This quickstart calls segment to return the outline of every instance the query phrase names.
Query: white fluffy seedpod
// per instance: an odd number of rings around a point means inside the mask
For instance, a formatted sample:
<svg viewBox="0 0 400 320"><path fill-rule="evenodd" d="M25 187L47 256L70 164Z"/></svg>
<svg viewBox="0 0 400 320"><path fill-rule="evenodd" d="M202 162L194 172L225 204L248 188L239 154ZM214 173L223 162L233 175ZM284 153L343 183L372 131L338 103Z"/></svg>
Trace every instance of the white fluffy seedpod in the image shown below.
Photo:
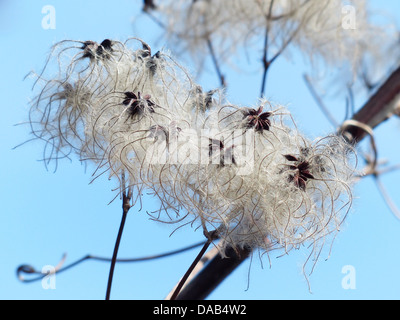
<svg viewBox="0 0 400 320"><path fill-rule="evenodd" d="M153 163L152 155L148 151L154 139L155 130L164 128L165 135L169 136L168 127L174 119L180 127L190 126L191 120L188 106L192 89L192 82L187 72L165 53L159 52L152 54L150 47L145 43L136 39L131 39L123 43L115 41L105 40L100 44L92 41L78 42L70 42L64 41L54 46L46 67L38 77L35 85L43 83L40 93L33 102L31 110L31 122L33 134L51 144L52 150L45 158L57 158L56 154L68 155L74 150L82 160L93 161L105 170L111 170L110 175L120 175L121 169L128 170L132 180L140 179L143 174L142 166ZM59 69L51 74L51 62L56 59ZM138 47L131 50L132 43ZM140 182L131 180L132 185Z"/></svg>
<svg viewBox="0 0 400 320"><path fill-rule="evenodd" d="M184 53L190 52L196 60L203 61L203 57L209 54L210 44L219 61L233 61L232 57L239 51L244 48L249 51L263 49L259 45L264 43L265 34L268 29L268 50L270 57L282 52L289 53L291 48L298 48L308 60L316 61L321 57L324 63L338 66L348 62L356 73L364 55L375 56L380 55L378 41L393 42L387 25L381 28L371 22L371 15L368 11L368 2L364 0L350 0L345 4L339 0L201 0L194 1L190 0L169 0L161 2L156 11L165 26L167 36L171 40L176 51Z"/></svg>
<svg viewBox="0 0 400 320"><path fill-rule="evenodd" d="M67 156L72 152L76 152L82 159L96 157L101 159L105 157L92 150L94 146L93 140L94 136L88 127L88 123L94 110L99 107L97 103L99 97L113 85L124 53L120 51L125 47L120 43L105 39L101 44L91 41L62 41L53 46L51 53L42 72L36 76L34 87L40 86L40 92L32 103L30 120L33 134L37 137L46 141L51 147L50 151L45 151L44 159L56 159L61 156Z"/></svg>
<svg viewBox="0 0 400 320"><path fill-rule="evenodd" d="M79 42L83 47L61 48L67 41L55 47L61 51L56 55L58 61L63 61L65 52L74 51L68 68L57 70L56 77L45 80L44 71L38 78L45 83L31 108L31 123L34 134L53 148L46 158L54 158L74 152L82 159L97 165L96 175L105 172L118 180L123 175L138 197L145 191L153 193L160 202L160 210L152 213L155 220L167 220L171 222L185 221L203 226L206 235L215 228L224 246L257 248L265 251L280 248L287 252L302 245L310 246L315 253L326 243L327 237L337 231L351 204L350 184L353 172L352 162L349 158L352 149L338 136L326 137L312 142L299 133L289 112L282 106L273 107L267 100L261 100L255 107L247 108L228 103L221 90L206 90L195 84L188 72L167 54L162 52L152 53L150 47L141 40L133 39L124 43L106 40L99 45L93 42ZM121 191L127 186L119 185Z"/></svg>
<svg viewBox="0 0 400 320"><path fill-rule="evenodd" d="M215 104L207 112L197 137L185 140L186 144L190 144L190 151L202 154L201 158L189 157L175 166L168 187L169 205L173 203L175 208L181 208L178 221L186 217L190 223L197 221L207 231L217 229L222 242L225 246L260 248L265 251L280 248L287 252L303 245L312 247L314 254L336 234L350 207L352 200L351 187L354 171L353 150L343 139L337 136L325 137L312 142L299 133L288 111L281 107L272 109L268 102L264 100L255 108L243 108L227 104Z"/></svg>

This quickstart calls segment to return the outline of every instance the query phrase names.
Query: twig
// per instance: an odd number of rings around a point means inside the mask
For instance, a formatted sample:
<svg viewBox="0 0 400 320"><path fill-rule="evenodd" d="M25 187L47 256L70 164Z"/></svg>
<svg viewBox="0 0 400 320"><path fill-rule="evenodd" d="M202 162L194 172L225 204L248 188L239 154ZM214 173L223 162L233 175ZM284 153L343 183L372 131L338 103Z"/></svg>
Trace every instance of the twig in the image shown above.
<svg viewBox="0 0 400 320"><path fill-rule="evenodd" d="M185 283L182 287L181 292L183 291L186 286L203 268L206 263L211 260L217 255L219 254L218 244L210 250L205 253L201 259L197 264L187 279ZM166 296L165 300L170 300L172 295L175 291L179 283L170 291L170 293Z"/></svg>
<svg viewBox="0 0 400 320"><path fill-rule="evenodd" d="M170 300L175 300L179 294L181 290L185 284L190 275L206 252L208 248L213 241L214 240L218 238L218 229L213 231L209 232L204 229L204 233L207 238L207 240L203 247L190 266L182 278L179 282L170 298Z"/></svg>
<svg viewBox="0 0 400 320"><path fill-rule="evenodd" d="M262 60L264 69L263 73L260 97L264 97L265 91L267 75L271 63L268 59L269 39L270 19L270 18L272 14L272 10L274 2L274 0L272 0L270 4L269 9L268 16L266 16L266 23L265 34L264 43L263 58ZM258 3L260 7L261 7L261 3Z"/></svg>
<svg viewBox="0 0 400 320"><path fill-rule="evenodd" d="M364 157L367 164L366 170L364 175L359 177L362 178L369 176L372 176L380 193L388 207L395 217L400 220L400 211L390 196L380 178L381 175L398 169L400 168L399 164L383 170L378 170L378 165L376 147L373 146L374 151L374 155L372 160L368 155Z"/></svg>
<svg viewBox="0 0 400 320"><path fill-rule="evenodd" d="M106 300L110 300L110 296L113 276L119 247L121 240L124 227L126 220L127 215L131 207L130 203L132 196L132 188L128 186L127 190L123 191L122 194L123 199L122 200L122 204L123 212L121 221L116 241L111 262L110 269L107 286L106 295ZM123 190L125 187L125 176L122 172L122 185L121 189Z"/></svg>
<svg viewBox="0 0 400 320"><path fill-rule="evenodd" d="M226 257L223 257L219 254L208 263L193 280L188 283L177 298L177 300L201 300L206 298L215 288L245 260L249 257L252 251L248 248L242 248L244 249L228 247L225 252Z"/></svg>
<svg viewBox="0 0 400 320"><path fill-rule="evenodd" d="M261 90L260 97L264 97L265 93L267 77L268 72L272 64L286 49L293 39L297 34L300 29L298 25L295 31L294 30L288 39L282 44L280 48L271 59L268 59L269 41L270 22L273 21L278 20L283 17L292 15L296 10L290 12L286 15L279 16L275 17L272 16L272 11L274 3L274 0L272 0L269 7L268 12L265 16L266 21L265 32L264 44L263 53L263 57L262 61L264 70L263 70ZM262 11L262 5L261 1L257 1L257 3ZM299 8L303 5L302 3Z"/></svg>
<svg viewBox="0 0 400 320"><path fill-rule="evenodd" d="M352 86L350 83L347 87L348 95L348 107L349 107L346 114L346 118L345 120L353 116L355 112L354 94L353 91ZM348 111L350 111L351 115L349 117L348 115Z"/></svg>
<svg viewBox="0 0 400 320"><path fill-rule="evenodd" d="M192 263L178 284L174 291L174 292L171 297L170 300L175 300L179 294L182 288L190 275L207 250L212 241L208 240L207 240L203 247Z"/></svg>
<svg viewBox="0 0 400 320"><path fill-rule="evenodd" d="M226 86L225 78L220 68L219 63L216 56L212 43L210 38L208 36L207 41L207 43L208 49L212 59L216 72L220 81L221 87L225 88Z"/></svg>
<svg viewBox="0 0 400 320"><path fill-rule="evenodd" d="M310 79L308 75L304 74L303 78L309 90L320 109L331 124L336 128L338 127L338 123L329 111L320 97L317 93L313 85L312 84Z"/></svg>
<svg viewBox="0 0 400 320"><path fill-rule="evenodd" d="M286 41L279 50L275 54L271 59L267 60L263 60L264 67L263 80L261 92L261 97L265 96L266 79L269 69L274 61L285 51L287 47L293 39L297 33L299 29L298 29L292 33L292 34Z"/></svg>
<svg viewBox="0 0 400 320"><path fill-rule="evenodd" d="M385 202L390 210L396 218L400 220L400 211L386 190L386 189L383 184L379 178L379 174L374 174L373 176L378 189L382 196Z"/></svg>
<svg viewBox="0 0 400 320"><path fill-rule="evenodd" d="M177 254L185 252L203 245L207 242L203 241L193 245L172 251L164 253L148 256L133 258L116 259L116 263L131 263L148 261L163 258ZM22 265L17 268L17 276L20 281L27 283L34 282L42 279L47 275L29 265ZM80 264L85 261L90 260L98 261L103 262L111 262L112 258L96 256L94 255L88 254L72 263L63 267L62 266L65 259L66 255L64 255L62 260L55 268L55 272L58 274L74 267ZM30 279L25 279L21 274L32 274L38 275L40 276Z"/></svg>

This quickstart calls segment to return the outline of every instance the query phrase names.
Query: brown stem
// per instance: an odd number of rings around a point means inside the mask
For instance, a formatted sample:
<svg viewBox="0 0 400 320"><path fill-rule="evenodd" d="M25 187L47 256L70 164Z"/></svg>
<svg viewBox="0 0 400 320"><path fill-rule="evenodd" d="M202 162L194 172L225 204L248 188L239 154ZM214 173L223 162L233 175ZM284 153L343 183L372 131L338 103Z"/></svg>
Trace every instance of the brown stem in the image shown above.
<svg viewBox="0 0 400 320"><path fill-rule="evenodd" d="M219 254L207 264L199 274L190 282L185 287L177 298L177 300L203 300L230 274L244 261L251 255L251 249L247 248L239 249L233 249L232 247L228 247L225 252L226 257L223 257Z"/></svg>
<svg viewBox="0 0 400 320"><path fill-rule="evenodd" d="M122 203L123 212L121 221L114 249L111 262L109 274L107 287L106 294L106 300L110 300L110 296L113 277L115 266L117 260L117 256L122 236L123 231L125 224L127 215L131 207L130 203L132 196L132 190L129 186L128 189L123 192L123 196ZM122 173L122 188L125 188L125 177Z"/></svg>
<svg viewBox="0 0 400 320"><path fill-rule="evenodd" d="M394 71L386 81L359 111L354 115L352 119L367 125L372 129L373 129L386 120L391 117L394 113L395 104L393 102L396 97L400 94L400 67ZM368 134L364 130L356 126L350 126L341 131L347 135L347 137L350 142L358 142Z"/></svg>
<svg viewBox="0 0 400 320"><path fill-rule="evenodd" d="M208 240L205 244L188 269L178 284L175 290L170 299L171 300L176 300L176 299L185 283L192 272L207 250L212 241Z"/></svg>

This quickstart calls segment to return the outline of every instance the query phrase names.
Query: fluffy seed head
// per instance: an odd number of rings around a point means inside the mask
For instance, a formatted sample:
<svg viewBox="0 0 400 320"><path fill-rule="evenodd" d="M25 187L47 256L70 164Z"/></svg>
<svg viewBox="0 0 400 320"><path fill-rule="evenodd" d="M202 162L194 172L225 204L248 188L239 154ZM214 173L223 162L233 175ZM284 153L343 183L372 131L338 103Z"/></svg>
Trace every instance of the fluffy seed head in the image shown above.
<svg viewBox="0 0 400 320"><path fill-rule="evenodd" d="M118 181L123 172L139 198L144 191L152 193L160 202L160 210L151 213L155 220L174 222L181 221L200 225L206 230L218 229L223 245L257 248L268 252L273 249L291 250L306 244L316 255L329 237L337 232L350 207L352 197L350 187L355 163L350 159L353 151L340 137L334 135L311 141L301 134L289 112L282 106L276 106L265 100L260 100L255 106L243 107L229 103L221 90L205 90L194 82L188 72L165 52L152 53L151 48L141 40L131 39L125 42L105 40L99 44L93 41L77 42L62 42L56 45L46 67L37 79L36 86L40 85L39 92L32 104L30 116L32 133L46 143L45 159L57 159L75 153L83 161L94 163L97 175L106 172ZM55 74L49 69L55 59L57 68ZM127 186L119 185L120 191Z"/></svg>

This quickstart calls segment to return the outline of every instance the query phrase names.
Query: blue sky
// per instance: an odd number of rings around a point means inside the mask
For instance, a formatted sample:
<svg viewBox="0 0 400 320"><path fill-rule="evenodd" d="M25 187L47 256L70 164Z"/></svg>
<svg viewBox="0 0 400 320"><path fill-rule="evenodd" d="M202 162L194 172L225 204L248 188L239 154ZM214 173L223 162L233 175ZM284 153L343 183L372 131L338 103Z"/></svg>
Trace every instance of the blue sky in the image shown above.
<svg viewBox="0 0 400 320"><path fill-rule="evenodd" d="M2 43L0 85L1 90L0 145L1 155L0 178L0 197L2 205L0 211L0 299L104 299L109 268L109 263L89 261L56 276L56 289L45 290L39 282L23 284L16 277L16 268L22 264L30 264L39 270L45 265L56 265L66 252L68 264L86 255L111 256L121 216L121 203L117 200L108 205L113 196L113 182L101 177L90 185L92 168L86 168L76 159L60 162L57 171L46 171L41 159L43 144L34 141L16 149L12 148L29 138L29 127L25 125L14 125L27 120L32 82L22 80L29 71L41 69L52 44L63 39L72 39L101 41L106 38L123 40L128 37L139 36L156 48L168 47L168 43L158 37L158 28L140 12L142 2L138 0L94 1L0 0L0 37ZM259 261L258 257L245 262L208 297L212 299L400 299L400 251L396 249L400 241L400 223L388 209L371 178L366 178L356 186L354 206L334 244L329 260L321 259L310 279L312 294L300 269L305 258L301 250L278 259L271 255L271 267L268 260ZM112 299L163 299L178 281L197 254L196 249L176 256L154 261L117 265L111 295ZM118 257L136 257L165 252L189 245L203 239L201 231L185 227L171 234L175 227L152 222L146 213L157 205L151 198L145 197L142 210L137 206L130 210ZM294 63L279 59L269 73L267 97L288 105L301 129L311 135L320 135L334 130L318 108L302 80L303 67L296 58ZM261 75L255 69L241 76L224 68L230 86L228 93L230 99L239 103L254 103L257 97ZM400 134L400 120L392 119L375 130L380 157L395 165L400 153L398 138ZM56 10L56 29L48 30L42 29L42 7L51 4ZM400 177L400 171L383 176L386 187L400 206L397 182ZM356 288L348 291L342 287L344 266L353 266L356 273ZM399 22L400 4L397 0L371 1L375 7L390 11ZM329 106L340 122L343 118L343 102L332 100ZM218 84L213 72L205 72L198 81L212 87ZM358 108L366 99L363 95L356 100Z"/></svg>

